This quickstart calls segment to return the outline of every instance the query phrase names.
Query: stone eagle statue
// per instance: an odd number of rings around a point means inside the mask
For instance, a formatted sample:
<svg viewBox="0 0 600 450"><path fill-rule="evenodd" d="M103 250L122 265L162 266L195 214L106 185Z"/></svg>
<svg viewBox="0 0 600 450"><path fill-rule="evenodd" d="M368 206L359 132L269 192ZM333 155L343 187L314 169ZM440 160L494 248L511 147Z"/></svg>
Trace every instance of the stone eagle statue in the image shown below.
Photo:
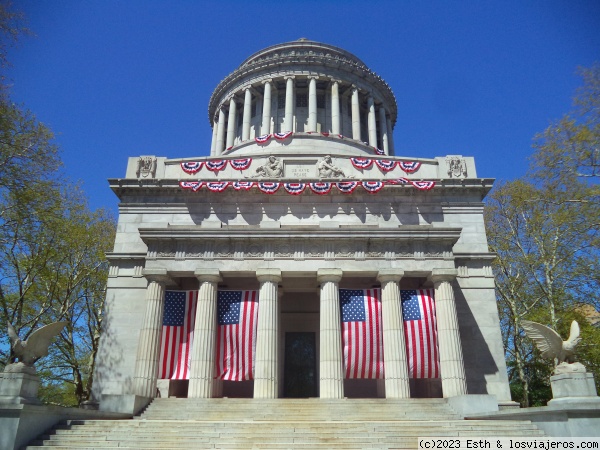
<svg viewBox="0 0 600 450"><path fill-rule="evenodd" d="M523 320L521 324L527 335L534 342L541 353L542 357L554 360L556 366L565 362L569 364L575 363L574 354L575 348L580 341L580 329L577 321L572 321L568 340L564 341L556 331L544 325L531 321Z"/></svg>
<svg viewBox="0 0 600 450"><path fill-rule="evenodd" d="M48 355L48 349L52 339L59 334L69 322L55 322L37 329L30 335L28 339L24 341L19 338L12 324L8 323L8 333L14 353L25 367L32 368L34 363L41 358Z"/></svg>

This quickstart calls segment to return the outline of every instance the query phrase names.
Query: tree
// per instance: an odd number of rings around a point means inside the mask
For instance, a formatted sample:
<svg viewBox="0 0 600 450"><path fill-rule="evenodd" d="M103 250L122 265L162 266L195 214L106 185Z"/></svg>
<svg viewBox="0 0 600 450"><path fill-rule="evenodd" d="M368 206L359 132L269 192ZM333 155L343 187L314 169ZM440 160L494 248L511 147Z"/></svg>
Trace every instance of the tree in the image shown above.
<svg viewBox="0 0 600 450"><path fill-rule="evenodd" d="M600 287L599 257L600 213L598 153L600 148L600 66L582 70L584 83L575 100L577 107L572 116L566 116L535 137L532 165L525 178L499 185L489 197L486 214L486 225L491 250L499 254L494 266L497 283L497 296L513 394L523 405L542 404L548 400L550 371L530 342L524 335L520 324L523 319L543 322L567 336L571 320L579 319L584 340L589 345L580 352L580 358L590 371L600 368L599 356L593 344L600 343L600 331L587 323L584 305L591 305L597 310L600 304L597 292ZM537 383L537 390L531 395L533 382Z"/></svg>

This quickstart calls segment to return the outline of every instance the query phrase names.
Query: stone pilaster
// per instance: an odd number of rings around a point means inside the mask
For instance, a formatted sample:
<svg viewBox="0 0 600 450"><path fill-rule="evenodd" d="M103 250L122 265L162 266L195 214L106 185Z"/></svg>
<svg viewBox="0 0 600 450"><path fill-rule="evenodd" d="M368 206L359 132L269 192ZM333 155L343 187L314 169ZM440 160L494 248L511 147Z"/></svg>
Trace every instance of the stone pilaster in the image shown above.
<svg viewBox="0 0 600 450"><path fill-rule="evenodd" d="M434 269L430 278L435 288L435 299L437 320L438 340L443 397L450 397L467 394L464 364L454 294L451 282L457 277L457 271L453 269Z"/></svg>
<svg viewBox="0 0 600 450"><path fill-rule="evenodd" d="M230 148L234 143L236 131L237 127L236 128L237 110L237 105L234 97L231 97L229 104L229 110L227 130L226 141L226 148Z"/></svg>
<svg viewBox="0 0 600 450"><path fill-rule="evenodd" d="M155 397L156 393L158 363L160 351L160 343L163 319L165 286L172 281L167 274L166 269L158 269L154 270L144 270L143 274L149 282L146 292L146 307L143 324L140 331L134 378L134 393L139 396L149 398Z"/></svg>
<svg viewBox="0 0 600 450"><path fill-rule="evenodd" d="M281 280L281 271L277 269L258 269L255 273L260 284L259 303L256 342L254 389L254 398L277 398L278 394L278 325L279 321L278 314L278 284Z"/></svg>
<svg viewBox="0 0 600 450"><path fill-rule="evenodd" d="M393 138L393 129L392 125L391 120L388 116L386 120L388 135L388 143L389 153L387 153L391 156L395 155L394 143Z"/></svg>
<svg viewBox="0 0 600 450"><path fill-rule="evenodd" d="M317 102L316 81L317 77L311 76L309 79L308 109L308 132L317 132Z"/></svg>
<svg viewBox="0 0 600 450"><path fill-rule="evenodd" d="M375 114L375 108L373 96L369 95L367 99L368 113L368 129L369 145L373 147L377 147L376 121Z"/></svg>
<svg viewBox="0 0 600 450"><path fill-rule="evenodd" d="M379 123L380 139L382 143L382 148L387 156L388 154L389 156L388 134L387 128L386 113L385 109L382 104L379 109Z"/></svg>
<svg viewBox="0 0 600 450"><path fill-rule="evenodd" d="M265 80L264 83L263 110L261 130L261 135L270 134L271 132L270 128L271 124L271 104L272 98L271 94L272 80Z"/></svg>
<svg viewBox="0 0 600 450"><path fill-rule="evenodd" d="M251 91L249 87L246 87L244 93L244 101L242 125L242 141L250 140L251 113L252 99L252 95Z"/></svg>
<svg viewBox="0 0 600 450"><path fill-rule="evenodd" d="M219 269L196 270L195 275L199 282L199 290L196 311L194 333L190 365L190 375L188 393L188 398L209 398L215 395L216 340L217 324L217 294L218 284L221 280Z"/></svg>
<svg viewBox="0 0 600 450"><path fill-rule="evenodd" d="M215 152L217 143L217 141L218 119L213 121L213 126L211 144L210 156L215 156Z"/></svg>
<svg viewBox="0 0 600 450"><path fill-rule="evenodd" d="M218 156L222 154L224 149L225 139L225 114L221 106L219 109L216 146L215 149L214 156Z"/></svg>
<svg viewBox="0 0 600 450"><path fill-rule="evenodd" d="M399 282L404 274L404 270L394 269L385 269L379 271L377 279L381 283L382 293L382 316L385 371L385 398L410 398L410 392L403 319L400 296Z"/></svg>
<svg viewBox="0 0 600 450"><path fill-rule="evenodd" d="M332 133L335 134L340 134L341 131L340 126L340 112L339 89L339 80L332 80L331 91L331 105Z"/></svg>
<svg viewBox="0 0 600 450"><path fill-rule="evenodd" d="M284 128L281 132L293 131L294 109L294 76L288 76L283 78L286 80L285 114L284 121Z"/></svg>
<svg viewBox="0 0 600 450"><path fill-rule="evenodd" d="M357 86L352 86L351 108L352 124L352 139L361 141L360 111L359 94Z"/></svg>
<svg viewBox="0 0 600 450"><path fill-rule="evenodd" d="M343 380L344 376L341 334L341 322L338 285L343 273L341 269L318 269L317 278L320 285L320 398L343 398Z"/></svg>

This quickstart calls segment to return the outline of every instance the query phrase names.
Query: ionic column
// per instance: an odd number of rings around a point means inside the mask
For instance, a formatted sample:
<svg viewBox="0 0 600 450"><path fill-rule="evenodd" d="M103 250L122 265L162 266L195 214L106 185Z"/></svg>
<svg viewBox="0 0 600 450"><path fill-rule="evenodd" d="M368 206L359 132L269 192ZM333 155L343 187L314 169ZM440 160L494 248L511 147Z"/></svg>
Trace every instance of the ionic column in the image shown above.
<svg viewBox="0 0 600 450"><path fill-rule="evenodd" d="M252 98L252 94L249 87L245 88L244 101L243 118L242 137L242 141L249 140L250 136L251 114Z"/></svg>
<svg viewBox="0 0 600 450"><path fill-rule="evenodd" d="M393 138L393 130L391 120L388 116L386 123L387 125L388 137L388 141L389 155L393 156L395 153Z"/></svg>
<svg viewBox="0 0 600 450"><path fill-rule="evenodd" d="M377 147L376 121L375 114L375 109L373 96L369 95L367 100L368 110L368 129L369 145L373 147Z"/></svg>
<svg viewBox="0 0 600 450"><path fill-rule="evenodd" d="M263 105L263 112L261 130L261 135L270 134L271 116L271 84L272 80L267 80L263 82L264 86Z"/></svg>
<svg viewBox="0 0 600 450"><path fill-rule="evenodd" d="M331 104L332 126L332 134L340 134L340 114L339 91L339 83L337 80L333 80L331 88Z"/></svg>
<svg viewBox="0 0 600 450"><path fill-rule="evenodd" d="M293 131L294 102L294 76L288 76L283 78L286 80L285 114L284 123L284 128L281 132Z"/></svg>
<svg viewBox="0 0 600 450"><path fill-rule="evenodd" d="M225 114L221 106L219 109L218 121L217 132L217 138L214 156L218 156L222 154L224 149L225 140Z"/></svg>
<svg viewBox="0 0 600 450"><path fill-rule="evenodd" d="M434 269L430 278L434 284L439 350L443 397L449 397L467 394L465 371L455 302L453 290L451 283L457 276L457 271L453 269Z"/></svg>
<svg viewBox="0 0 600 450"><path fill-rule="evenodd" d="M160 352L160 345L164 308L165 285L171 281L165 269L156 269L154 270L144 270L143 274L149 282L146 291L144 320L140 331L134 376L134 394L143 397L152 398L156 396L158 364Z"/></svg>
<svg viewBox="0 0 600 450"><path fill-rule="evenodd" d="M257 269L256 274L257 278L260 283L259 304L257 326L254 386L254 398L277 398L278 393L278 284L281 280L281 271L277 269Z"/></svg>
<svg viewBox="0 0 600 450"><path fill-rule="evenodd" d="M352 86L351 110L352 120L352 139L361 141L360 111L359 96L358 88L356 86Z"/></svg>
<svg viewBox="0 0 600 450"><path fill-rule="evenodd" d="M210 156L215 156L215 152L217 144L217 136L218 122L219 121L215 120L213 121L211 145Z"/></svg>
<svg viewBox="0 0 600 450"><path fill-rule="evenodd" d="M320 398L343 398L343 381L344 377L341 332L341 322L338 284L342 277L343 272L339 269L318 269L317 277L320 287Z"/></svg>
<svg viewBox="0 0 600 450"><path fill-rule="evenodd" d="M217 291L218 283L221 279L219 269L204 269L195 271L195 275L199 282L199 288L196 311L194 333L190 366L190 375L188 393L188 398L208 398L213 397L216 360L217 306Z"/></svg>
<svg viewBox="0 0 600 450"><path fill-rule="evenodd" d="M228 121L226 141L226 148L233 146L235 137L236 129L237 107L234 97L233 96L230 100L229 112Z"/></svg>
<svg viewBox="0 0 600 450"><path fill-rule="evenodd" d="M309 84L308 107L308 132L317 132L317 102L316 81L317 77L311 76L309 79Z"/></svg>
<svg viewBox="0 0 600 450"><path fill-rule="evenodd" d="M379 271L377 279L381 283L382 293L382 315L384 356L385 368L385 398L410 398L410 392L403 319L400 296L399 283L405 271L396 269L385 269Z"/></svg>
<svg viewBox="0 0 600 450"><path fill-rule="evenodd" d="M388 137L388 133L386 115L386 111L384 107L380 105L379 112L379 124L380 136L382 144L382 148L387 156L389 154Z"/></svg>

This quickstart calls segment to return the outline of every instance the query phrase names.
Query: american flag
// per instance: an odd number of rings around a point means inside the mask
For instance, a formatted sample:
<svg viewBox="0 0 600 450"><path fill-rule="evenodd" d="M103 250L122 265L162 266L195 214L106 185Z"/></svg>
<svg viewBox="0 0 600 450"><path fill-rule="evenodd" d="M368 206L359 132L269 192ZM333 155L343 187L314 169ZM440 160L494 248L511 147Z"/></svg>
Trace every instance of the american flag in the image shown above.
<svg viewBox="0 0 600 450"><path fill-rule="evenodd" d="M193 340L197 291L166 291L161 340L161 346L158 379L189 379L189 365L191 354L191 347Z"/></svg>
<svg viewBox="0 0 600 450"><path fill-rule="evenodd" d="M219 291L217 304L218 314L218 319L216 371L216 379L239 381L253 379L258 307L258 291Z"/></svg>
<svg viewBox="0 0 600 450"><path fill-rule="evenodd" d="M354 290L339 289L342 326L342 342L344 354L345 372L345 378L359 378L370 379L383 378L384 371L381 311L381 289Z"/></svg>
<svg viewBox="0 0 600 450"><path fill-rule="evenodd" d="M423 289L421 290L401 290L401 297L402 308L409 374L410 378L439 378L439 357L437 339L436 315L433 289Z"/></svg>

